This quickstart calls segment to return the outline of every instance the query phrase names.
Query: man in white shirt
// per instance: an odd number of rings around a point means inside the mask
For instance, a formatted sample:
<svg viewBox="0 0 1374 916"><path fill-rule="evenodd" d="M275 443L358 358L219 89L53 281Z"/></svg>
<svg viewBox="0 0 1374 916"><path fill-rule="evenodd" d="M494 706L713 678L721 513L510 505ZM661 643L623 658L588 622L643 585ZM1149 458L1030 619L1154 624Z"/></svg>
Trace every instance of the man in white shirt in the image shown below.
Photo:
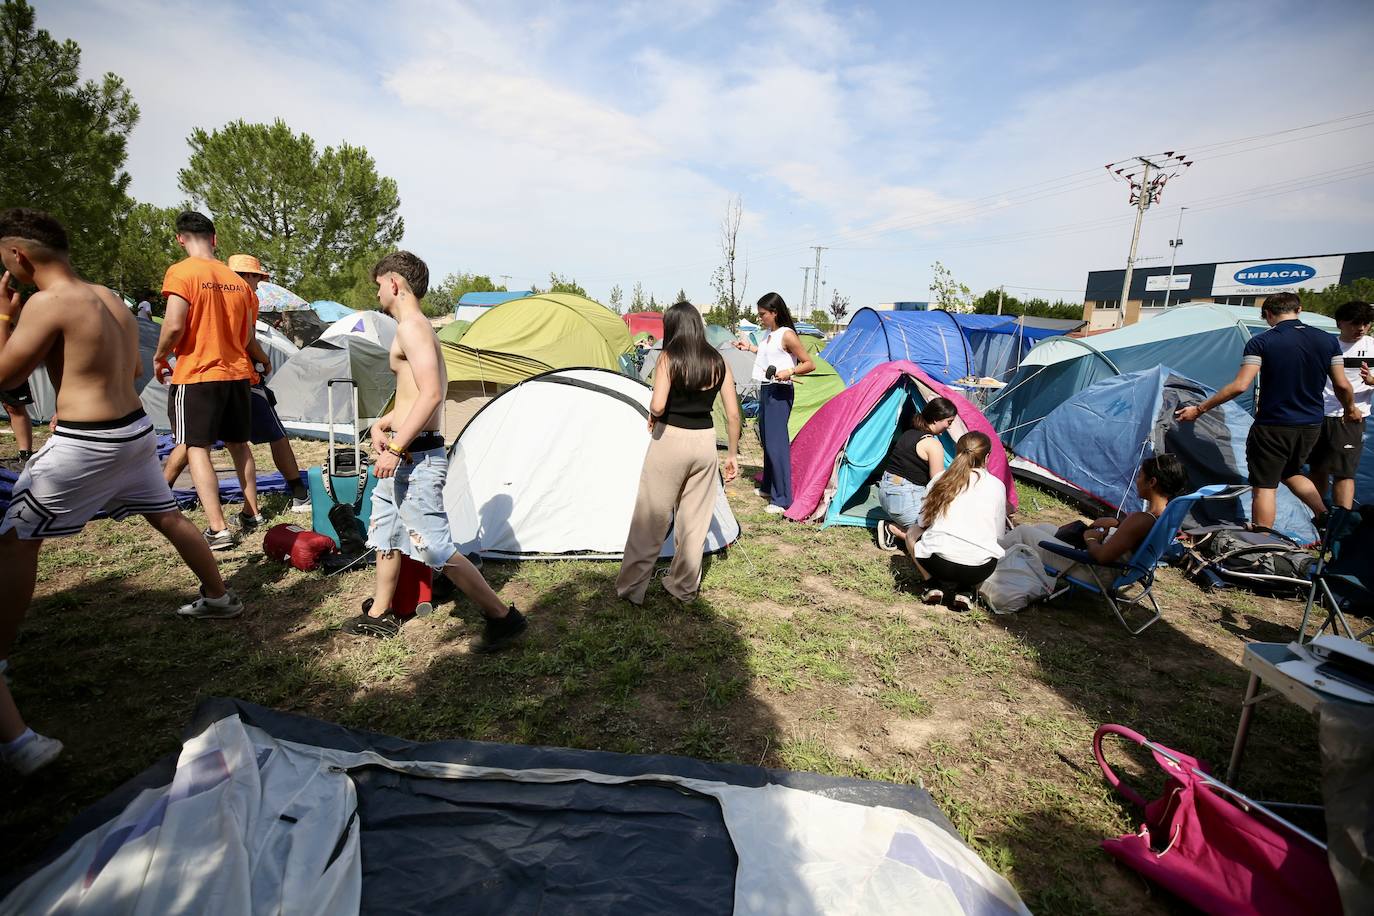
<svg viewBox="0 0 1374 916"><path fill-rule="evenodd" d="M1339 344L1345 358L1345 373L1354 391L1355 403L1362 419L1360 423L1348 423L1341 420L1344 410L1334 392L1332 383L1328 381L1324 393L1325 418L1318 441L1309 459L1313 482L1318 492L1324 494L1330 477L1332 481L1332 505L1350 509L1354 503L1355 479L1362 453L1366 422L1374 395L1374 340L1368 335L1374 320L1374 305L1360 301L1349 301L1338 307L1333 316L1340 331Z"/></svg>
<svg viewBox="0 0 1374 916"><path fill-rule="evenodd" d="M153 318L153 312L151 304L146 297L140 300L137 307L136 314L139 319L145 320L151 322Z"/></svg>

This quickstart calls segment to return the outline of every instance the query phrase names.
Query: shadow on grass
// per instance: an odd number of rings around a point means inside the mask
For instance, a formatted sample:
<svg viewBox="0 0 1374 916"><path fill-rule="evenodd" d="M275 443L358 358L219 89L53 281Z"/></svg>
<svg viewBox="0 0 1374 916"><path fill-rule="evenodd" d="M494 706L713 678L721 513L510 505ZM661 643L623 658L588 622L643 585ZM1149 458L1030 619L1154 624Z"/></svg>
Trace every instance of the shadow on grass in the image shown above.
<svg viewBox="0 0 1374 916"><path fill-rule="evenodd" d="M507 652L488 656L470 651L482 621L465 599L407 627L399 639L376 641L340 636L319 608L342 603L340 580L294 574L260 557L245 556L229 583L250 601L249 613L237 621L187 621L170 612L195 594L188 573L170 564L151 587L150 578L103 574L36 601L16 649L16 699L34 726L65 741L68 753L33 778L0 785L0 848L12 868L35 855L78 812L179 745L179 734L200 698L217 694L418 741L461 738L638 753L675 753L707 760L758 764L779 730L770 712L751 697L747 647L735 623L703 599L683 607L653 583L646 604L638 609L614 596L615 563L488 564L483 573L498 590L508 586L531 621L527 637ZM330 611L341 618L353 608Z"/></svg>

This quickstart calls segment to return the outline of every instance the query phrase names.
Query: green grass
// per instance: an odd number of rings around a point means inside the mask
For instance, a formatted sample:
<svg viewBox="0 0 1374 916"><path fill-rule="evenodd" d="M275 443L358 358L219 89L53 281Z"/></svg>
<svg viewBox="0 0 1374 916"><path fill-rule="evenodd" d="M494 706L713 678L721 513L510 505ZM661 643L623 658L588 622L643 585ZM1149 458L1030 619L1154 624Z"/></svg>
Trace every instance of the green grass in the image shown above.
<svg viewBox="0 0 1374 916"><path fill-rule="evenodd" d="M1091 734L1102 721L1123 722L1166 744L1224 766L1245 682L1238 626L1291 634L1299 606L1233 592L1206 596L1169 570L1159 576L1165 619L1140 638L1126 636L1099 602L1075 597L1010 618L955 614L919 602L909 564L876 550L867 530L799 525L768 515L741 481L729 491L745 535L726 555L710 558L700 601L682 608L655 586L641 609L616 599L613 562L488 563L487 580L530 616L530 634L517 649L490 658L469 651L480 624L466 600L406 626L400 639L383 643L345 638L337 629L371 590L370 572L349 572L327 580L264 561L255 538L220 562L250 608L238 621L189 622L170 613L195 590L179 559L139 521L93 523L82 536L50 542L41 555L37 596L13 654L16 698L34 725L65 740L68 754L34 781L0 783L0 850L14 866L30 859L80 810L176 747L199 699L225 695L417 741L462 738L693 757L922 786L985 862L1008 876L1037 913L1172 912L1178 907L1114 865L1098 848L1102 838L1129 832L1139 817L1107 788L1090 754ZM1244 789L1263 798L1316 801L1314 723L1298 710L1271 701L1253 729ZM1066 520L1077 513L1050 494L1021 485L1022 519ZM1133 780L1158 790L1153 763L1114 744L1111 759ZM322 447L302 444L307 465Z"/></svg>

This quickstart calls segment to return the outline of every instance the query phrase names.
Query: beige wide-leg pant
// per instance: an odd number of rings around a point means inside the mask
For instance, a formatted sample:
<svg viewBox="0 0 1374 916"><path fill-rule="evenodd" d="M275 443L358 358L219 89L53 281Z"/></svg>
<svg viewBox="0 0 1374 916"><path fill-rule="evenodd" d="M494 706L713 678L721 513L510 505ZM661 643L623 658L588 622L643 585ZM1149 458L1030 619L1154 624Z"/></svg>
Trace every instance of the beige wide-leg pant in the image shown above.
<svg viewBox="0 0 1374 916"><path fill-rule="evenodd" d="M656 562L671 525L674 533L675 552L663 585L669 594L685 602L694 599L700 586L703 549L713 514L717 473L715 429L691 430L660 423L656 424L641 474L635 508L616 585L618 595L638 605L643 602Z"/></svg>

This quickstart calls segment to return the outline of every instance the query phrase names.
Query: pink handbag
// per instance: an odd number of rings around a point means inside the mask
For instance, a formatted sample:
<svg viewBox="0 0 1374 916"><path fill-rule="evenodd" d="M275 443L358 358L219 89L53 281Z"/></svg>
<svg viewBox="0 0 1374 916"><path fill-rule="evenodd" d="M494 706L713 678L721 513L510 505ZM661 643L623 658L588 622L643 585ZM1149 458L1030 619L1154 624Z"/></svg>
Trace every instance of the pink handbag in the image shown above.
<svg viewBox="0 0 1374 916"><path fill-rule="evenodd" d="M1103 841L1102 846L1110 855L1204 912L1218 914L1341 914L1341 904L1324 848L1313 838L1209 775L1209 768L1196 759L1154 743L1124 726L1108 724L1099 727L1093 737L1093 753L1107 780L1123 797L1145 810L1145 821L1137 833ZM1148 802L1120 780L1104 759L1102 741L1110 733L1146 747L1169 777L1163 796Z"/></svg>

